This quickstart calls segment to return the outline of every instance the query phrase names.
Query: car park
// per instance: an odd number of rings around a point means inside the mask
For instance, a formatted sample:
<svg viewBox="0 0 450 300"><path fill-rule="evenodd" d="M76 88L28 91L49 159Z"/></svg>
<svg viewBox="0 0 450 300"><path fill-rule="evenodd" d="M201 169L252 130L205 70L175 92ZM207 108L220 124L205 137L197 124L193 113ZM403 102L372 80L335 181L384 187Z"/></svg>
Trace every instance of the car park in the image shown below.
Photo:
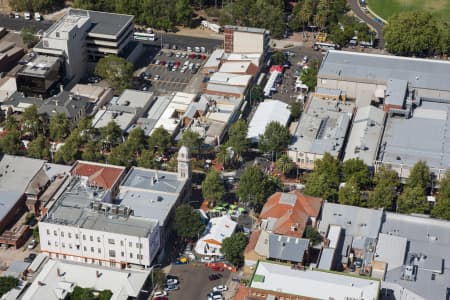
<svg viewBox="0 0 450 300"><path fill-rule="evenodd" d="M215 286L213 289L213 292L223 292L228 290L228 287L225 285L217 285L219 286Z"/></svg>

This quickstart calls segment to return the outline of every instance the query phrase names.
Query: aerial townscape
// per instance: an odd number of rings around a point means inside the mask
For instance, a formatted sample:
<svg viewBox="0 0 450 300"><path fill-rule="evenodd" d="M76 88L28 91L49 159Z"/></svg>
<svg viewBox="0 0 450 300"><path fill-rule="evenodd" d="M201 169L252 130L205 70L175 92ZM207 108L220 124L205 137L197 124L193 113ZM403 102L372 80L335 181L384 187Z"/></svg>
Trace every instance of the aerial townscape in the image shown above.
<svg viewBox="0 0 450 300"><path fill-rule="evenodd" d="M1 0L0 5L0 300L438 300L450 300L450 59L450 0L72 0Z"/></svg>

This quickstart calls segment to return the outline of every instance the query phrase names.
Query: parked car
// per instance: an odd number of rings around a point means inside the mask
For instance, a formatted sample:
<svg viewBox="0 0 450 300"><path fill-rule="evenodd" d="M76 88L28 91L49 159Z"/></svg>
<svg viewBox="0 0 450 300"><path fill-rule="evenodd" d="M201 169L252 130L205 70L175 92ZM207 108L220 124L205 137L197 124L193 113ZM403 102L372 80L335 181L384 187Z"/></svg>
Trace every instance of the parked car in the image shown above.
<svg viewBox="0 0 450 300"><path fill-rule="evenodd" d="M170 274L166 276L166 280L173 279L177 280L179 283L179 277L174 275L170 275Z"/></svg>
<svg viewBox="0 0 450 300"><path fill-rule="evenodd" d="M228 287L225 285L219 285L214 287L213 288L213 292L223 292L228 290Z"/></svg>
<svg viewBox="0 0 450 300"><path fill-rule="evenodd" d="M206 48L202 46L201 48L200 46L200 49L202 53L206 53Z"/></svg>
<svg viewBox="0 0 450 300"><path fill-rule="evenodd" d="M166 61L162 60L161 62L160 60L160 65L163 66L166 64Z"/></svg>
<svg viewBox="0 0 450 300"><path fill-rule="evenodd" d="M168 297L166 296L157 296L153 297L153 300L168 300Z"/></svg>
<svg viewBox="0 0 450 300"><path fill-rule="evenodd" d="M222 300L224 299L222 295L216 295L212 296L208 296L208 300Z"/></svg>
<svg viewBox="0 0 450 300"><path fill-rule="evenodd" d="M168 292L171 291L178 290L179 288L179 286L177 285L165 285L164 287L164 291Z"/></svg>
<svg viewBox="0 0 450 300"><path fill-rule="evenodd" d="M158 291L156 292L155 292L153 296L156 297L166 296L168 295L166 291Z"/></svg>
<svg viewBox="0 0 450 300"><path fill-rule="evenodd" d="M160 60L156 59L154 63L155 65L159 65L160 64Z"/></svg>
<svg viewBox="0 0 450 300"><path fill-rule="evenodd" d="M24 258L24 262L28 262L29 263L33 262L36 257L36 254L35 253L31 253L26 257Z"/></svg>
<svg viewBox="0 0 450 300"><path fill-rule="evenodd" d="M178 279L172 278L168 278L166 281L166 285L170 286L177 285L179 283Z"/></svg>
<svg viewBox="0 0 450 300"><path fill-rule="evenodd" d="M31 20L31 13L29 12L25 12L24 15L25 20Z"/></svg>
<svg viewBox="0 0 450 300"><path fill-rule="evenodd" d="M155 80L159 80L160 79L160 75L156 74L158 75L154 75L153 79Z"/></svg>
<svg viewBox="0 0 450 300"><path fill-rule="evenodd" d="M306 64L307 63L309 59L308 56L304 56L302 61L304 61L302 62Z"/></svg>
<svg viewBox="0 0 450 300"><path fill-rule="evenodd" d="M176 52L175 57L179 58L181 55L181 53L180 52Z"/></svg>
<svg viewBox="0 0 450 300"><path fill-rule="evenodd" d="M214 262L214 258L210 256L205 256L201 257L200 261L206 263L210 262Z"/></svg>
<svg viewBox="0 0 450 300"><path fill-rule="evenodd" d="M28 244L27 248L30 249L34 249L36 247L37 243L38 242L34 239Z"/></svg>
<svg viewBox="0 0 450 300"><path fill-rule="evenodd" d="M187 49L187 52L192 52L192 47L189 46L185 49Z"/></svg>

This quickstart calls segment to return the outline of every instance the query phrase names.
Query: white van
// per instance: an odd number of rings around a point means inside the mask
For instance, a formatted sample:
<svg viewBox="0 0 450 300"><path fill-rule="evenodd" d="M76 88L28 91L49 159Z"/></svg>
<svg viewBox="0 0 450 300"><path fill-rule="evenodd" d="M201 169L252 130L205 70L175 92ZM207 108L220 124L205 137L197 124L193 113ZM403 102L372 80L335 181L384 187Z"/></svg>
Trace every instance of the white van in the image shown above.
<svg viewBox="0 0 450 300"><path fill-rule="evenodd" d="M29 12L25 12L24 15L25 20L31 20L31 13Z"/></svg>

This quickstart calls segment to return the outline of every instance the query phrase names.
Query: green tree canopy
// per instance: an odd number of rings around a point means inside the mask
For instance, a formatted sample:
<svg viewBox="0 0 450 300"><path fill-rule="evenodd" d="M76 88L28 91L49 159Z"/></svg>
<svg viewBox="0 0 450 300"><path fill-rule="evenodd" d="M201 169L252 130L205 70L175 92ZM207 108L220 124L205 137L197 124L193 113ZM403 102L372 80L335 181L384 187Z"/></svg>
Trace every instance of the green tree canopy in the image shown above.
<svg viewBox="0 0 450 300"><path fill-rule="evenodd" d="M243 153L247 151L250 145L250 141L247 137L248 129L248 124L244 120L240 119L232 125L228 131L228 135L229 137L226 146L231 147L237 156L237 157L241 157Z"/></svg>
<svg viewBox="0 0 450 300"><path fill-rule="evenodd" d="M102 150L101 149L100 145L96 142L92 140L85 145L84 150L82 154L82 159L86 161L99 162L103 160L103 156L100 150Z"/></svg>
<svg viewBox="0 0 450 300"><path fill-rule="evenodd" d="M54 157L54 161L58 163L64 163L69 164L73 162L79 158L80 152L81 141L80 130L76 127L65 141L63 145L57 150Z"/></svg>
<svg viewBox="0 0 450 300"><path fill-rule="evenodd" d="M214 170L210 170L207 174L205 179L202 184L202 194L204 199L208 199L211 202L221 201L225 193L225 190L222 178L221 178L219 173Z"/></svg>
<svg viewBox="0 0 450 300"><path fill-rule="evenodd" d="M65 113L61 112L59 112L51 116L49 126L49 132L50 138L54 141L62 141L67 137L70 132L70 122L67 117Z"/></svg>
<svg viewBox="0 0 450 300"><path fill-rule="evenodd" d="M141 150L144 149L145 145L145 137L144 130L139 127L135 127L129 134L125 143L128 150L136 156L140 154Z"/></svg>
<svg viewBox="0 0 450 300"><path fill-rule="evenodd" d="M149 150L143 150L141 153L141 154L137 161L137 164L139 167L151 169L159 169L159 164L156 160L156 156L153 151Z"/></svg>
<svg viewBox="0 0 450 300"><path fill-rule="evenodd" d="M264 134L259 136L259 147L261 151L266 152L272 152L279 153L287 148L290 141L290 135L289 131L287 127L282 125L278 121L273 121L266 125Z"/></svg>
<svg viewBox="0 0 450 300"><path fill-rule="evenodd" d="M432 216L441 219L450 220L450 174L448 169L445 175L440 181L439 184L439 190L436 196L436 202L431 212Z"/></svg>
<svg viewBox="0 0 450 300"><path fill-rule="evenodd" d="M8 154L13 155L17 155L21 153L22 147L23 145L20 137L20 133L17 129L13 129L8 131L6 135L5 135L0 139L0 143L2 152Z"/></svg>
<svg viewBox="0 0 450 300"><path fill-rule="evenodd" d="M112 121L111 121L104 127L100 128L100 138L105 148L109 149L117 145L121 142L122 135L122 131L120 127L118 126L116 122Z"/></svg>
<svg viewBox="0 0 450 300"><path fill-rule="evenodd" d="M45 159L51 156L49 150L50 146L46 138L41 134L39 134L35 139L28 144L27 151L29 157L39 159Z"/></svg>
<svg viewBox="0 0 450 300"><path fill-rule="evenodd" d="M337 198L338 189L340 181L341 166L340 161L332 156L328 153L325 153L323 158L315 161L315 167L313 172L306 177L305 194L313 196L318 197L331 201L335 201Z"/></svg>
<svg viewBox="0 0 450 300"><path fill-rule="evenodd" d="M400 180L397 173L389 167L381 166L377 171L375 175L373 180L375 187L373 191L369 195L368 206L372 208L379 208L383 207L388 210L392 210L395 202L397 191L400 186Z"/></svg>
<svg viewBox="0 0 450 300"><path fill-rule="evenodd" d="M298 120L300 117L303 110L302 104L299 102L293 102L290 106L291 118L295 120Z"/></svg>
<svg viewBox="0 0 450 300"><path fill-rule="evenodd" d="M23 27L20 34L21 34L22 40L26 47L28 48L32 48L39 40L39 39L36 35L36 31L34 27L30 26L32 27Z"/></svg>
<svg viewBox="0 0 450 300"><path fill-rule="evenodd" d="M7 293L9 291L14 288L19 284L19 280L17 278L10 276L3 276L5 277L0 277L0 297Z"/></svg>
<svg viewBox="0 0 450 300"><path fill-rule="evenodd" d="M307 86L308 86L309 90L313 91L317 84L317 79L318 69L315 67L309 67L311 68L303 69L303 71L301 73L300 78L303 83Z"/></svg>
<svg viewBox="0 0 450 300"><path fill-rule="evenodd" d="M304 238L310 239L309 240L313 247L321 242L322 242L323 238L318 231L318 230L313 227L309 225L305 228L304 234Z"/></svg>
<svg viewBox="0 0 450 300"><path fill-rule="evenodd" d="M251 89L251 93L249 96L250 101L252 104L257 103L263 100L264 100L264 93L263 88L257 85L254 85Z"/></svg>
<svg viewBox="0 0 450 300"><path fill-rule="evenodd" d="M234 233L229 237L224 239L221 248L221 252L225 255L226 260L237 266L241 266L244 261L244 251L247 244L247 236L243 233Z"/></svg>
<svg viewBox="0 0 450 300"><path fill-rule="evenodd" d="M347 181L354 177L360 188L366 188L371 182L371 178L369 168L362 160L356 158L354 159L350 159L345 161L342 165L343 181Z"/></svg>
<svg viewBox="0 0 450 300"><path fill-rule="evenodd" d="M276 166L279 171L285 175L289 173L294 169L295 165L291 159L285 154L282 154L278 159L276 163Z"/></svg>
<svg viewBox="0 0 450 300"><path fill-rule="evenodd" d="M415 163L410 172L409 176L406 181L406 186L412 188L418 187L424 190L426 190L429 185L431 180L429 167L427 166L426 162L422 161L417 161L419 162Z"/></svg>
<svg viewBox="0 0 450 300"><path fill-rule="evenodd" d="M405 187L402 194L399 197L397 203L397 208L398 212L407 214L414 213L419 213L423 214L428 212L429 208L427 201L426 196L423 189L419 187Z"/></svg>
<svg viewBox="0 0 450 300"><path fill-rule="evenodd" d="M184 239L197 239L198 235L202 233L205 227L201 220L199 213L194 210L194 208L187 204L183 204L176 208L174 226L178 236Z"/></svg>
<svg viewBox="0 0 450 300"><path fill-rule="evenodd" d="M189 148L193 153L197 153L200 152L201 147L203 143L202 139L198 133L191 130L192 129L189 129L185 130L179 143L181 147L182 146L185 146Z"/></svg>
<svg viewBox="0 0 450 300"><path fill-rule="evenodd" d="M113 55L109 55L99 60L95 68L95 73L99 76L107 80L109 83L116 91L118 93L131 86L131 82L133 75L133 65L129 62L123 58Z"/></svg>
<svg viewBox="0 0 450 300"><path fill-rule="evenodd" d="M345 184L345 186L341 187L338 193L339 203L346 205L361 206L365 206L361 201L360 186L356 177L357 176L352 176Z"/></svg>
<svg viewBox="0 0 450 300"><path fill-rule="evenodd" d="M63 0L11 0L7 3L9 3L10 7L17 11L46 12L63 7L65 3Z"/></svg>
<svg viewBox="0 0 450 300"><path fill-rule="evenodd" d="M193 11L190 5L190 1L188 0L176 0L175 6L176 16L177 23L182 25L185 26L190 26L191 24L192 19Z"/></svg>
<svg viewBox="0 0 450 300"><path fill-rule="evenodd" d="M135 157L133 152L132 152L130 147L125 143L123 143L113 148L108 158L108 163L121 166L130 167L134 165L135 163L134 159Z"/></svg>
<svg viewBox="0 0 450 300"><path fill-rule="evenodd" d="M36 105L32 105L24 109L22 116L23 132L26 134L30 134L33 138L36 137L39 132L43 132L44 130L43 126L42 125L42 121L38 113Z"/></svg>
<svg viewBox="0 0 450 300"><path fill-rule="evenodd" d="M443 52L442 45L442 41L445 37L445 33L438 20L435 16L428 12L424 11L404 11L389 18L388 23L384 28L385 47L393 54L405 56L427 56L435 54L439 54Z"/></svg>
<svg viewBox="0 0 450 300"><path fill-rule="evenodd" d="M170 133L165 129L161 126L161 127L155 129L148 139L148 146L150 150L156 150L161 153L163 153L167 151L172 145L172 139Z"/></svg>

